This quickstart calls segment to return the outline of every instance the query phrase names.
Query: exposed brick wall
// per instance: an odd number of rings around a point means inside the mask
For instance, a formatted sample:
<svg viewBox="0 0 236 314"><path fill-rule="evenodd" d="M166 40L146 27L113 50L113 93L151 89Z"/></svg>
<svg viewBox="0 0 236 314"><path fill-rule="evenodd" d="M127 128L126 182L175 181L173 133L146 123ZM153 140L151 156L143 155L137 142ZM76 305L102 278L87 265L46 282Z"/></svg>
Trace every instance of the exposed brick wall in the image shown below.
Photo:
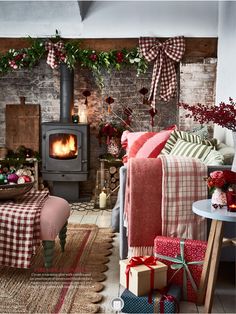
<svg viewBox="0 0 236 314"><path fill-rule="evenodd" d="M85 101L82 92L86 89L90 90L91 95L88 99L88 118L91 128L91 136L90 140L91 150L91 171L89 181L80 183L82 192L91 192L95 186L95 179L96 171L99 166L99 155L105 152L105 146L100 147L97 139L98 127L102 119L107 120L112 119L112 115L108 115L105 101L106 97L111 96L115 101L112 107L114 111L120 115L122 114L122 105L126 105L134 110L138 116L139 114L140 128L138 123L133 123L134 130L150 130L150 117L148 113L149 107L142 104L142 97L139 91L142 87L149 88L152 74L152 67L150 67L146 74L138 78L134 69L128 68L121 71L108 74L104 72L104 88L101 92L96 86L95 81L90 71L86 69L82 69L78 66L75 70L75 88L74 93L76 106ZM31 69L22 69L4 76L0 76L0 146L5 144L5 105L12 103L19 103L19 96L26 96L26 103L39 103L41 107L42 122L50 121L59 119L59 86L60 84L59 71L50 69L43 59L39 65ZM181 101L192 103L201 102L213 104L215 91L214 91L216 63L203 63L191 63L180 66L180 92L179 97ZM158 130L173 124L178 124L179 116L176 104L177 100L173 99L170 103L159 103L157 106L158 113L155 119L155 125L154 130ZM188 122L184 118L181 112L180 119L180 124L182 128L189 128Z"/></svg>
<svg viewBox="0 0 236 314"><path fill-rule="evenodd" d="M180 67L180 102L191 104L195 104L199 103L210 106L215 104L215 92L216 74L217 58L207 58L205 59L193 60L189 60L189 63L181 64ZM192 118L185 118L186 111L183 109L179 109L179 127L184 130L191 130L196 127L199 127L199 123L194 122ZM211 135L213 131L210 124L207 129Z"/></svg>

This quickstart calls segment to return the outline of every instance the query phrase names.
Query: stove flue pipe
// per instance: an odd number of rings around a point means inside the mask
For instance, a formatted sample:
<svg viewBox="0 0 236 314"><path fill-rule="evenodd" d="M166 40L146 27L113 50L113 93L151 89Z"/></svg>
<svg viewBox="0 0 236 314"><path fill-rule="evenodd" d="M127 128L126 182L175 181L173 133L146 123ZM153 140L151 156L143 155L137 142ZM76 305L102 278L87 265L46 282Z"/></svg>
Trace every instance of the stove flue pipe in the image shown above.
<svg viewBox="0 0 236 314"><path fill-rule="evenodd" d="M72 114L74 98L74 72L73 70L68 68L68 67L65 63L61 63L60 66L60 122L68 123L72 122Z"/></svg>

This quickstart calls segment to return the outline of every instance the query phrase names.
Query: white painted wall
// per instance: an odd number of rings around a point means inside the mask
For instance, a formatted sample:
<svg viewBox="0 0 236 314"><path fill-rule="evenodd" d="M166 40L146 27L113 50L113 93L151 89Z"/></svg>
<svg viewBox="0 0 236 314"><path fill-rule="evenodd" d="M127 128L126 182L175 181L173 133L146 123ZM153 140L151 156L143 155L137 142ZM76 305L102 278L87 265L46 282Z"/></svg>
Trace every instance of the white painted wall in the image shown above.
<svg viewBox="0 0 236 314"><path fill-rule="evenodd" d="M227 102L230 96L236 101L236 2L230 1L222 1L219 5L219 16L218 39L218 65L217 70L216 93L216 104L222 101ZM215 131L214 136L218 138L222 141L232 146L233 144L232 132L227 130L220 127L215 127Z"/></svg>
<svg viewBox="0 0 236 314"><path fill-rule="evenodd" d="M218 5L217 1L91 1L87 6L83 22L81 23L81 16L79 6L77 0L59 1L0 1L0 37L47 37L55 34L55 29L60 30L63 37L78 38L127 38L145 36L150 36L167 37L179 35L184 35L190 37L217 37L218 13Z"/></svg>
<svg viewBox="0 0 236 314"><path fill-rule="evenodd" d="M145 36L170 37L178 35L182 35L190 37L217 37L218 13L218 5L217 1L95 1L90 7L88 11L87 16L84 20L84 24L81 37L88 38L98 37L103 38L125 38Z"/></svg>
<svg viewBox="0 0 236 314"><path fill-rule="evenodd" d="M29 37L27 36L36 37L50 37L55 35L55 29L59 30L62 37L80 37L82 26L80 14L80 9L77 0L63 1L0 1L0 37Z"/></svg>

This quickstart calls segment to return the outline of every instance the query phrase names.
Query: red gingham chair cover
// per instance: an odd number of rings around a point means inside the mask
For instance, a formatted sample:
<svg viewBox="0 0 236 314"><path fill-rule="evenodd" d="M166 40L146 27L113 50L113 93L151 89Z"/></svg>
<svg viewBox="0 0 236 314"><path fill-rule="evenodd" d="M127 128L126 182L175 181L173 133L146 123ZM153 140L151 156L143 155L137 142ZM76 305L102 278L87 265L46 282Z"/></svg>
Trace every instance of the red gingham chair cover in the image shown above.
<svg viewBox="0 0 236 314"><path fill-rule="evenodd" d="M156 108L155 107L156 98L158 83L160 80L160 90L159 95L161 100L167 101L175 95L177 83L175 67L175 63L180 61L185 51L185 41L183 36L171 38L162 43L157 39L153 37L141 37L139 40L139 47L142 54L145 59L149 62L155 60L153 71L152 80L149 98L151 102L152 107Z"/></svg>
<svg viewBox="0 0 236 314"><path fill-rule="evenodd" d="M40 245L40 221L41 209L48 197L48 192L44 191L35 191L27 193L21 200L0 202L0 265L1 265L19 268L30 268L30 265L32 256L35 252L36 246Z"/></svg>

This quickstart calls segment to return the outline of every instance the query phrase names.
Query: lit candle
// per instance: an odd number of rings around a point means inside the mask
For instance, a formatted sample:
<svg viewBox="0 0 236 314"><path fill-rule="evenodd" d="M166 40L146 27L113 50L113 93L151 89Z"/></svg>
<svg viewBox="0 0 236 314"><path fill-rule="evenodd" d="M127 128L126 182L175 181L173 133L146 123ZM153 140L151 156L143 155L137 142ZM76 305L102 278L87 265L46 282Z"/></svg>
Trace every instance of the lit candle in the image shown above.
<svg viewBox="0 0 236 314"><path fill-rule="evenodd" d="M232 204L227 207L229 207L229 211L235 212L236 210L236 204Z"/></svg>
<svg viewBox="0 0 236 314"><path fill-rule="evenodd" d="M101 209L105 209L106 207L106 198L107 196L105 192L105 189L103 189L99 196L99 208Z"/></svg>

